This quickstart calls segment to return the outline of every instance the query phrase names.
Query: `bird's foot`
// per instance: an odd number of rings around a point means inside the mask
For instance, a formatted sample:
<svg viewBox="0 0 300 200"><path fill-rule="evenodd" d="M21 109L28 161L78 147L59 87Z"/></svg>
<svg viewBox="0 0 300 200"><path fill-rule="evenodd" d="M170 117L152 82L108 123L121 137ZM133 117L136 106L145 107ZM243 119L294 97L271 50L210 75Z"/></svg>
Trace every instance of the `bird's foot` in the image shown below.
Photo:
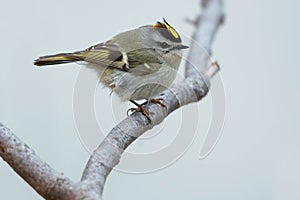
<svg viewBox="0 0 300 200"><path fill-rule="evenodd" d="M151 122L150 113L146 110L145 105L148 103L146 102L142 104L139 104L136 102L132 100L129 101L138 107L136 108L131 108L127 110L127 114L128 116L131 111L131 113L138 112L142 112L142 114L146 116L149 121Z"/></svg>
<svg viewBox="0 0 300 200"><path fill-rule="evenodd" d="M136 108L131 108L127 110L127 114L128 116L131 111L131 113L138 112L142 112L142 114L146 116L149 121L152 122L151 118L150 117L150 112L146 110L145 106L149 103L153 103L161 105L162 107L166 107L167 106L163 103L163 99L161 98L157 98L159 99L150 99L145 102L141 104L139 104L136 102L132 100L129 101L138 107Z"/></svg>

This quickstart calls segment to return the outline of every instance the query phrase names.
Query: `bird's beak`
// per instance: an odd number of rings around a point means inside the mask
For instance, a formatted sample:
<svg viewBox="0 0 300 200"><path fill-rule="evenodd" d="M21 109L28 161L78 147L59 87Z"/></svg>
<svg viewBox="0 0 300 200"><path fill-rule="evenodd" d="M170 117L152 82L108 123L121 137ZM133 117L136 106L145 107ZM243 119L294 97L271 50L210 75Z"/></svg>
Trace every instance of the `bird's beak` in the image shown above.
<svg viewBox="0 0 300 200"><path fill-rule="evenodd" d="M177 49L186 49L190 47L182 44L180 45L179 46L178 44Z"/></svg>

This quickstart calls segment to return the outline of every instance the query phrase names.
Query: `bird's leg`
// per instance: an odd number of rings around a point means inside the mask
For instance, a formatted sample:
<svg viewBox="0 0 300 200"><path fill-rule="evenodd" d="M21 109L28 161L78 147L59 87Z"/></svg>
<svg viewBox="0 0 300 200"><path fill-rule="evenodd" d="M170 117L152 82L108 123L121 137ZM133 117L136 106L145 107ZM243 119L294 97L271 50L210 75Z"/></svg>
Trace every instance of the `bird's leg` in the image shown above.
<svg viewBox="0 0 300 200"><path fill-rule="evenodd" d="M129 112L142 112L147 118L151 123L150 113L145 109L145 106L148 101L142 104L138 104L138 103L132 100L129 100L130 102L137 106L137 108L131 108L127 110L127 115L129 115Z"/></svg>

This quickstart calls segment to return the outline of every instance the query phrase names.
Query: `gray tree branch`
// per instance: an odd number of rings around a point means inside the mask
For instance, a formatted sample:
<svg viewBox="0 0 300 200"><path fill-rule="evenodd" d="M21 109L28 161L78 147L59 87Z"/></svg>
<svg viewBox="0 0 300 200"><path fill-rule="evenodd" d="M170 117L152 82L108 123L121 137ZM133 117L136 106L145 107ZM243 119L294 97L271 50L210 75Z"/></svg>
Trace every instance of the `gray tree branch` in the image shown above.
<svg viewBox="0 0 300 200"><path fill-rule="evenodd" d="M62 174L56 171L44 161L30 148L10 131L10 130L0 123L0 156L29 184L42 196L47 199L102 199L102 195L105 182L112 169L118 164L125 149L140 136L147 131L163 121L170 113L184 105L201 100L209 92L210 80L218 71L219 67L217 63L213 63L207 68L211 50L211 45L216 32L223 19L223 13L222 0L203 0L202 3L203 10L202 15L198 17L195 23L196 29L193 36L194 40L190 46L190 50L188 58L190 62L186 64L186 78L181 82L173 85L157 98L162 98L166 107L164 108L156 104L149 103L146 108L151 114L152 124L148 120L141 112L136 112L131 115L114 127L91 156L84 170L81 180L77 182L71 180ZM197 48L200 44L203 48Z"/></svg>
<svg viewBox="0 0 300 200"><path fill-rule="evenodd" d="M68 195L71 198L76 196L75 189L77 187L76 184L62 174L57 172L39 157L37 156L35 152L31 149L23 142L9 129L0 123L0 155L14 170L18 174L30 185L42 196L48 199L59 199L60 196Z"/></svg>

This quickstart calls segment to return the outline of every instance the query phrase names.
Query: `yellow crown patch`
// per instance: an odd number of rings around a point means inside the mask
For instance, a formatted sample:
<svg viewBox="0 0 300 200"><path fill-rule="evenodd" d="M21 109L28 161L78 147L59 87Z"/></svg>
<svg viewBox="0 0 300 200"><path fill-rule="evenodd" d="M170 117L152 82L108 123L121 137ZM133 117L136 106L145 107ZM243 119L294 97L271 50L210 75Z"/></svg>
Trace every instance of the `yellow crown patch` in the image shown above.
<svg viewBox="0 0 300 200"><path fill-rule="evenodd" d="M179 35L178 34L173 27L172 27L167 23L165 19L164 20L164 24L169 32L176 38L179 38Z"/></svg>
<svg viewBox="0 0 300 200"><path fill-rule="evenodd" d="M163 21L165 22L161 23L162 22L158 22L152 26L155 28L163 28L167 29L170 34L176 39L180 39L180 36L179 35L173 27L163 18Z"/></svg>

